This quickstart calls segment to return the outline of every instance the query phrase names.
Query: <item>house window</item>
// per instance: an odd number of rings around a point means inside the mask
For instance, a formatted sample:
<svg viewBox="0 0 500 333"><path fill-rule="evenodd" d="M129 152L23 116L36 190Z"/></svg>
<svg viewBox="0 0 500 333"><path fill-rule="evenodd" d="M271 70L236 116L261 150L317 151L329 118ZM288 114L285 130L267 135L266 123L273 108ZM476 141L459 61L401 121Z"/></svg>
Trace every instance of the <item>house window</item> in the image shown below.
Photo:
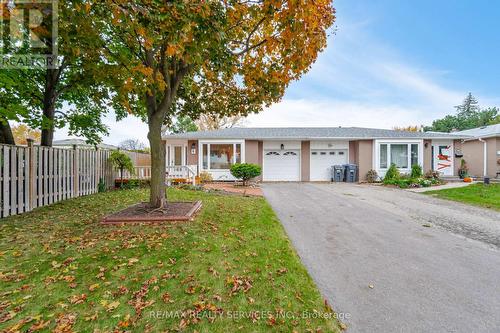
<svg viewBox="0 0 500 333"><path fill-rule="evenodd" d="M202 170L229 170L233 164L238 163L244 162L244 148L241 143L200 143L201 149L201 164Z"/></svg>
<svg viewBox="0 0 500 333"><path fill-rule="evenodd" d="M419 164L419 145L411 143L411 144L406 143L400 144L401 143L395 144L385 143L379 145L379 169L387 169L391 164L395 164L397 168L402 169L409 169L412 165Z"/></svg>
<svg viewBox="0 0 500 333"><path fill-rule="evenodd" d="M418 165L418 144L411 144L411 166L416 165Z"/></svg>
<svg viewBox="0 0 500 333"><path fill-rule="evenodd" d="M392 144L391 147L391 164L395 164L397 168L401 168L404 169L408 168L408 145L406 144Z"/></svg>
<svg viewBox="0 0 500 333"><path fill-rule="evenodd" d="M203 144L202 149L202 165L203 169L208 169L208 146L207 144Z"/></svg>
<svg viewBox="0 0 500 333"><path fill-rule="evenodd" d="M235 155L236 159L236 163L241 163L241 144L237 144L235 145L236 151Z"/></svg>
<svg viewBox="0 0 500 333"><path fill-rule="evenodd" d="M234 148L233 144L210 144L210 169L230 169L231 165L233 164Z"/></svg>
<svg viewBox="0 0 500 333"><path fill-rule="evenodd" d="M388 167L387 162L387 144L381 144L380 147L380 168L383 169L387 168Z"/></svg>

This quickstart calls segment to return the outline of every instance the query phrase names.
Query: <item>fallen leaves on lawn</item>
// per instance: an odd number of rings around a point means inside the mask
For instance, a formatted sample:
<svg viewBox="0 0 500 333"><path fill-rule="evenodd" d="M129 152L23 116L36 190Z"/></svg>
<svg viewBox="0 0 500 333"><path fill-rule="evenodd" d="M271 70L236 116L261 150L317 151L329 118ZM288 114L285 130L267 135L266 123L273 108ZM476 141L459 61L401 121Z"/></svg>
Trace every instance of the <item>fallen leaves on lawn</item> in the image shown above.
<svg viewBox="0 0 500 333"><path fill-rule="evenodd" d="M140 261L139 260L138 258L130 258L128 261L128 266L131 266L136 263Z"/></svg>
<svg viewBox="0 0 500 333"><path fill-rule="evenodd" d="M212 267L211 266L208 270L208 272L210 272L213 276L217 276L220 274Z"/></svg>
<svg viewBox="0 0 500 333"><path fill-rule="evenodd" d="M34 332L39 331L45 328L50 324L51 320L43 321L44 320L39 320L31 326L28 330L28 332Z"/></svg>
<svg viewBox="0 0 500 333"><path fill-rule="evenodd" d="M88 288L90 292L92 292L99 288L100 285L97 283L95 284L93 284Z"/></svg>
<svg viewBox="0 0 500 333"><path fill-rule="evenodd" d="M87 295L86 294L82 294L80 295L72 295L69 299L70 303L76 305L76 304L80 304L86 301L87 297Z"/></svg>
<svg viewBox="0 0 500 333"><path fill-rule="evenodd" d="M143 309L149 306L154 303L154 300L147 301L145 300L149 292L149 288L151 284L157 283L157 279L158 278L154 277L144 282L141 289L133 293L132 299L127 303L135 308L135 320L141 316Z"/></svg>
<svg viewBox="0 0 500 333"><path fill-rule="evenodd" d="M76 315L72 313L63 313L58 316L58 317L56 321L56 326L53 332L56 333L70 333L73 331L72 328L76 320Z"/></svg>
<svg viewBox="0 0 500 333"><path fill-rule="evenodd" d="M162 295L162 300L166 303L173 303L173 300L171 300L171 295L167 292Z"/></svg>
<svg viewBox="0 0 500 333"><path fill-rule="evenodd" d="M229 294L232 296L237 293L241 292L245 293L253 287L252 282L252 281L249 277L243 276L238 276L232 275L234 276L227 277L226 280L226 284L230 286L231 289Z"/></svg>
<svg viewBox="0 0 500 333"><path fill-rule="evenodd" d="M105 304L106 311L110 312L116 309L120 304L120 302L118 301L114 301L110 303L106 305Z"/></svg>

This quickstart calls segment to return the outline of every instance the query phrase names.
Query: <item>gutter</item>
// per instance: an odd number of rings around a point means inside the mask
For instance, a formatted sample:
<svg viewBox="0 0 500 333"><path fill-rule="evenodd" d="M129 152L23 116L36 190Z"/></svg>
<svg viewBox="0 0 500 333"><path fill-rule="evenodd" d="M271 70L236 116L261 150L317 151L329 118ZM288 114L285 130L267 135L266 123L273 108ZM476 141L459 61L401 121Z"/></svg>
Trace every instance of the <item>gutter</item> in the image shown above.
<svg viewBox="0 0 500 333"><path fill-rule="evenodd" d="M231 137L171 137L165 136L167 137L162 137L162 140L230 140L256 140L260 141L265 140L273 141L296 140L309 141L320 140L324 141L333 140L349 141L364 140L462 140L464 141L475 140L478 138L464 138L464 136L452 137L260 137L256 138L238 137L239 138Z"/></svg>
<svg viewBox="0 0 500 333"><path fill-rule="evenodd" d="M483 176L486 177L487 175L487 141L483 140L483 138L479 138L477 139L481 142L483 142L483 162L484 166L483 169Z"/></svg>

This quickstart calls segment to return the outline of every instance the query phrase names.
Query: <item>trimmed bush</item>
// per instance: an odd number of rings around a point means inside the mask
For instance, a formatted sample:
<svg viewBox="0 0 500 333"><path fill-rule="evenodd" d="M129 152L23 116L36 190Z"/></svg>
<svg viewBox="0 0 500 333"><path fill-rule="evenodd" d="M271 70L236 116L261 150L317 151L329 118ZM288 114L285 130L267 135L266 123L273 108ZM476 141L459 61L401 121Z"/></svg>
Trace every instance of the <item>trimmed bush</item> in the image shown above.
<svg viewBox="0 0 500 333"><path fill-rule="evenodd" d="M243 185L246 186L249 180L258 176L261 174L261 167L255 164L243 163L238 163L231 166L230 171L233 176L238 179L240 179L243 181Z"/></svg>
<svg viewBox="0 0 500 333"><path fill-rule="evenodd" d="M393 180L400 178L400 173L395 164L393 163L392 163L386 173L384 179L384 184L386 181Z"/></svg>
<svg viewBox="0 0 500 333"><path fill-rule="evenodd" d="M376 171L372 169L368 171L366 175L366 179L368 183L374 183L378 181L379 179L379 177Z"/></svg>
<svg viewBox="0 0 500 333"><path fill-rule="evenodd" d="M421 165L415 164L413 166L412 164L411 177L412 178L418 178L422 177L423 173Z"/></svg>

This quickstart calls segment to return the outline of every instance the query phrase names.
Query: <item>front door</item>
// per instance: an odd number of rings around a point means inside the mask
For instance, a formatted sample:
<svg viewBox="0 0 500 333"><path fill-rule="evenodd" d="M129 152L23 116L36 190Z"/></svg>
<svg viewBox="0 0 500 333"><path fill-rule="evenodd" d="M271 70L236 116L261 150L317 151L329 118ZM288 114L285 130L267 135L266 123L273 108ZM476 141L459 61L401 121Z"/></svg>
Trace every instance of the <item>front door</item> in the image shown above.
<svg viewBox="0 0 500 333"><path fill-rule="evenodd" d="M435 171L439 171L442 175L447 176L453 176L453 144L438 143L433 145L433 168Z"/></svg>
<svg viewBox="0 0 500 333"><path fill-rule="evenodd" d="M181 146L174 146L173 161L173 165L176 166L180 166L183 164L182 161L182 151L183 147Z"/></svg>

